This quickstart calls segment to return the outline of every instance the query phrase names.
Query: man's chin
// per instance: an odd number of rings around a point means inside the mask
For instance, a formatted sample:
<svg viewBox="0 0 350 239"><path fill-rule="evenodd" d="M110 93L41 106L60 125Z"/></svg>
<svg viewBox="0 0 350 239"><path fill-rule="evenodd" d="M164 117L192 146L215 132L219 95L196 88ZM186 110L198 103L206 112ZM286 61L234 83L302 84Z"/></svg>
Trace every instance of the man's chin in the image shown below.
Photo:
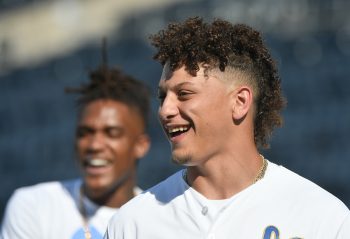
<svg viewBox="0 0 350 239"><path fill-rule="evenodd" d="M191 157L188 155L180 155L172 154L172 162L178 165L188 166L188 165L191 161Z"/></svg>
<svg viewBox="0 0 350 239"><path fill-rule="evenodd" d="M107 201L109 197L110 193L107 191L103 189L96 189L92 191L91 192L86 194L87 197L96 204L100 205L104 205Z"/></svg>
<svg viewBox="0 0 350 239"><path fill-rule="evenodd" d="M93 197L104 194L107 191L108 185L104 180L95 178L91 179L90 177L85 177L84 180L84 189L86 193L90 195L88 196L93 196Z"/></svg>

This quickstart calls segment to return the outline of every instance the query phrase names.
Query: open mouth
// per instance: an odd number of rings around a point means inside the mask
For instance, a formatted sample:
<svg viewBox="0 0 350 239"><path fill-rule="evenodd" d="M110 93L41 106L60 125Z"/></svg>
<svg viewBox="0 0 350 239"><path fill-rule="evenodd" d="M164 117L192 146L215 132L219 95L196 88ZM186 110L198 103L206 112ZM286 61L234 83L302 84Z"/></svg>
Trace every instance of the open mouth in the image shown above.
<svg viewBox="0 0 350 239"><path fill-rule="evenodd" d="M104 167L110 164L110 161L109 161L105 159L95 158L90 158L92 159L88 159L84 161L84 166L87 167Z"/></svg>
<svg viewBox="0 0 350 239"><path fill-rule="evenodd" d="M98 158L89 158L85 160L84 159L83 165L84 169L84 173L87 175L95 177L97 176L99 177L105 175L109 172L111 168L112 162L106 159Z"/></svg>
<svg viewBox="0 0 350 239"><path fill-rule="evenodd" d="M171 127L167 128L167 132L170 138L176 137L182 134L187 132L190 128L189 126L178 126L174 127Z"/></svg>

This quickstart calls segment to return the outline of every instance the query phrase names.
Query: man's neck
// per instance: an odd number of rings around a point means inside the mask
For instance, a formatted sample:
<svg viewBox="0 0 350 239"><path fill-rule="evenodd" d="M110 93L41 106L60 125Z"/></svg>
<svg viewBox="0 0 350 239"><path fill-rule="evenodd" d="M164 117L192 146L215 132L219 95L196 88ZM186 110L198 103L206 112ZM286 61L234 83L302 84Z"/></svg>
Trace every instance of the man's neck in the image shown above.
<svg viewBox="0 0 350 239"><path fill-rule="evenodd" d="M189 183L193 188L204 196L209 199L224 199L229 198L253 184L258 175L263 167L263 163L264 161L260 154L256 151L252 151L252 153L248 153L225 155L220 156L206 160L203 165L188 167L187 179Z"/></svg>
<svg viewBox="0 0 350 239"><path fill-rule="evenodd" d="M130 183L123 185L121 185L117 188L108 192L101 192L84 189L83 193L87 197L92 201L98 205L103 206L105 206L113 208L119 208L135 196L135 183L133 182L134 183Z"/></svg>

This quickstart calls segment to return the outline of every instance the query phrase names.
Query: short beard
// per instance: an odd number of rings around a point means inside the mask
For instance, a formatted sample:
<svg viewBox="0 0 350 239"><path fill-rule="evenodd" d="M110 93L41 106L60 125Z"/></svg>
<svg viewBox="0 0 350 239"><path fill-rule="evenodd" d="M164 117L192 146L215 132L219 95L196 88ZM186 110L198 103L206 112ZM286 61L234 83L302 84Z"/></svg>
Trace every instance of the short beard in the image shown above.
<svg viewBox="0 0 350 239"><path fill-rule="evenodd" d="M185 166L191 162L192 157L189 155L179 156L175 156L173 153L172 158L172 162L178 165L183 165Z"/></svg>

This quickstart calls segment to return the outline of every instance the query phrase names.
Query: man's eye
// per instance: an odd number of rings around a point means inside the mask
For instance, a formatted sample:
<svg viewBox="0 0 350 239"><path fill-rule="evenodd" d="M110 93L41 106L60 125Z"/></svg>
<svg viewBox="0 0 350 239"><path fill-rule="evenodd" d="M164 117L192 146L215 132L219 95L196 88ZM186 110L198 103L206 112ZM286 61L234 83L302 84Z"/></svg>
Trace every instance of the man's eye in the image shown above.
<svg viewBox="0 0 350 239"><path fill-rule="evenodd" d="M191 94L192 93L186 90L179 90L178 92L178 96L183 98L184 97L185 97Z"/></svg>
<svg viewBox="0 0 350 239"><path fill-rule="evenodd" d="M113 128L114 129L108 129L106 130L106 134L111 138L118 138L122 136L122 130Z"/></svg>
<svg viewBox="0 0 350 239"><path fill-rule="evenodd" d="M76 132L76 135L79 139L80 138L84 137L92 133L92 131L86 128L78 128Z"/></svg>

